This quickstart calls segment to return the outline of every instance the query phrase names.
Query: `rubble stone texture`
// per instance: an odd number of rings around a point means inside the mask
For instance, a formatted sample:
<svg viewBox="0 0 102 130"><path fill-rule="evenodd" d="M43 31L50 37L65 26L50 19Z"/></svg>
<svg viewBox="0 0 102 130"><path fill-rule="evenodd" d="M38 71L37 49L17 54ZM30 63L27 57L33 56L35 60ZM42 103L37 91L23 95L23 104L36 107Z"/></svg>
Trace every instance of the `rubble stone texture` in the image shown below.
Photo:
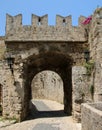
<svg viewBox="0 0 102 130"><path fill-rule="evenodd" d="M59 90L59 85L54 88L55 83L53 85L50 77L47 82L49 87L44 90L46 94L48 89L52 88L46 98L54 98L51 100L54 100L62 102L62 95L63 97L64 111L69 115L73 114L74 119L78 122L81 120L81 105L84 101L84 103L98 101L102 101L102 56L102 27L101 29L102 23L102 8L97 8L92 17L92 21L87 25L82 25L83 20L85 19L84 15L79 18L79 25L76 27L71 25L71 16L64 17L57 15L56 18L56 26L48 26L48 20L47 15L40 17L33 14L32 17L32 25L26 26L22 24L22 14L13 17L7 14L6 19L6 33L4 37L0 39L0 43L5 44L6 47L5 58L0 60L0 84L2 87L3 103L2 105L3 109L2 116L10 118L17 118L18 122L24 120L27 116L29 112L29 103L32 98L41 98L44 96L40 95L42 92L41 86L44 84L42 81L46 82L49 73L43 73L37 77L37 73L38 74L44 71L51 71L57 73L60 78L63 82L63 86ZM86 74L87 70L84 67L85 61L84 56L84 52L86 49L90 50L90 57L94 62L94 68L90 76ZM9 55L14 58L14 64L12 65L13 73L7 63L6 60ZM94 94L93 97L91 92L90 94L90 88L94 85ZM57 84L59 84L57 76L53 81ZM46 80L44 80L44 75L46 75ZM36 96L34 96L34 91L36 91ZM40 83L41 81L41 85L36 85ZM57 99L55 95L59 96ZM52 93L51 97L48 96ZM63 93L63 95L58 93Z"/></svg>
<svg viewBox="0 0 102 130"><path fill-rule="evenodd" d="M94 130L102 130L102 102L98 102L100 103L87 104L83 104L82 107L82 130L91 130L89 129Z"/></svg>
<svg viewBox="0 0 102 130"><path fill-rule="evenodd" d="M59 75L54 72L50 71L43 71L39 73L34 77L34 79L32 81L32 86L31 84L32 92L32 99L45 99L54 100L58 101L58 102L63 104L64 93L63 92L63 82Z"/></svg>
<svg viewBox="0 0 102 130"><path fill-rule="evenodd" d="M95 74L94 78L95 94L95 101L102 101L102 8L98 9L96 9L96 11L94 13L92 22L90 27L89 38L90 47L91 55L92 58L95 62Z"/></svg>
<svg viewBox="0 0 102 130"><path fill-rule="evenodd" d="M73 103L72 102L73 108L73 116L75 121L77 122L81 122L81 104L83 103L92 102L92 99L91 94L89 89L90 89L89 83L87 77L88 79L86 72L86 68L82 66L74 66L72 69L72 77L73 93L73 99L72 97Z"/></svg>

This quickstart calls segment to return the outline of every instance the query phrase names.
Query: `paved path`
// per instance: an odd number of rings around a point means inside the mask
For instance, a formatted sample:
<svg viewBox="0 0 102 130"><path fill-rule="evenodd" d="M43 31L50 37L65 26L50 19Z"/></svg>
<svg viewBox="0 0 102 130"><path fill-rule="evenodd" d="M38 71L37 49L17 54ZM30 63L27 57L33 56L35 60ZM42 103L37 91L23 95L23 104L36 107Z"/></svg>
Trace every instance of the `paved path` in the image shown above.
<svg viewBox="0 0 102 130"><path fill-rule="evenodd" d="M74 123L71 116L66 116L63 111L63 105L58 103L54 101L44 100L33 100L32 102L32 106L33 104L37 107L35 109L35 106L32 112L31 110L32 114L27 118L27 120L20 123L13 124L13 125L1 128L0 129L1 130L81 130L81 125L78 123Z"/></svg>

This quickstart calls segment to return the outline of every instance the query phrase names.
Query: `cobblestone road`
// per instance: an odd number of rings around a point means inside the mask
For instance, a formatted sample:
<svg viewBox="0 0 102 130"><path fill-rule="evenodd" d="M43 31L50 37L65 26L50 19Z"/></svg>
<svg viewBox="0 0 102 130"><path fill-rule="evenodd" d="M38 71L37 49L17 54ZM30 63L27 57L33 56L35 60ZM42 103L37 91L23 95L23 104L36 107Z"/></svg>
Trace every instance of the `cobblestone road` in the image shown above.
<svg viewBox="0 0 102 130"><path fill-rule="evenodd" d="M44 100L33 100L32 103L36 106L36 110L34 111L33 109L31 116L30 114L27 120L20 123L17 123L10 126L0 128L0 130L81 130L81 124L79 123L74 123L71 116L70 117L65 115L63 111L63 105L58 103L54 101Z"/></svg>

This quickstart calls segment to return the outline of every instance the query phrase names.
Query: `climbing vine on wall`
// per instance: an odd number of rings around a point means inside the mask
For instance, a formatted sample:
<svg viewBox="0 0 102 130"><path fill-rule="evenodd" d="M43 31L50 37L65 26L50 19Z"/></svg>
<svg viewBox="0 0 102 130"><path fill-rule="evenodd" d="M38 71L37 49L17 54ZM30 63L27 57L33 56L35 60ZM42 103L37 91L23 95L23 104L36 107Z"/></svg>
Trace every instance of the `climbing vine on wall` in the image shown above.
<svg viewBox="0 0 102 130"><path fill-rule="evenodd" d="M85 63L84 62L84 66L86 69L86 73L88 78L88 82L90 82L89 88L89 91L91 95L92 100L94 100L94 80L95 66L95 62L92 60L89 61ZM90 81L90 80L91 80L92 81Z"/></svg>
<svg viewBox="0 0 102 130"><path fill-rule="evenodd" d="M94 61L91 60L87 62L84 64L84 66L86 69L86 71L87 75L91 75L92 72L94 68Z"/></svg>

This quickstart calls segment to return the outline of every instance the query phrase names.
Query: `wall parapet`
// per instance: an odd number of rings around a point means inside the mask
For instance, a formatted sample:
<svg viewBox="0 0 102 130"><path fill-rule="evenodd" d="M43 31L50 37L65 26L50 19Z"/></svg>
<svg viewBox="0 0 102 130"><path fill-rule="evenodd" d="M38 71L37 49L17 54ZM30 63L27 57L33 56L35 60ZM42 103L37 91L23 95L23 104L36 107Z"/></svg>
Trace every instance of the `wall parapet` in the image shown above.
<svg viewBox="0 0 102 130"><path fill-rule="evenodd" d="M48 23L48 15L45 15L41 17L37 16L33 14L32 15L32 25L22 25L22 15L20 14L16 16L11 16L8 14L7 13L6 20L6 36L5 40L8 41L41 41L76 41L74 42L79 41L83 42L87 41L86 33L84 28L81 24L81 21L86 18L84 16L80 16L79 21L79 25L77 26L72 26L72 21L71 16L63 17L59 15L56 16L56 25L54 26L49 26Z"/></svg>
<svg viewBox="0 0 102 130"><path fill-rule="evenodd" d="M82 130L102 130L102 102L96 102L98 103L86 104L82 104L81 109L82 107Z"/></svg>

